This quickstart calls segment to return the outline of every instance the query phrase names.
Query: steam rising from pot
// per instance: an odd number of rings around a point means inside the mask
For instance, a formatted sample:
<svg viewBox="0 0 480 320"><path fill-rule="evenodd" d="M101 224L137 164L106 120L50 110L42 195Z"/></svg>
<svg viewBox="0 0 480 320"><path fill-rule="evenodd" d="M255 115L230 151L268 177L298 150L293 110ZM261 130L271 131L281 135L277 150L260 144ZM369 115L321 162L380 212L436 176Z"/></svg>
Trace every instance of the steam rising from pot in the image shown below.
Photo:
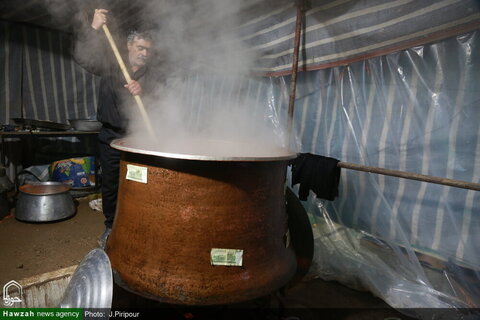
<svg viewBox="0 0 480 320"><path fill-rule="evenodd" d="M154 93L142 96L151 123L155 132L155 139L152 139L133 99L127 111L130 116L128 135L140 145L148 145L150 149L168 152L172 149L186 151L203 149L205 153L236 153L243 152L237 148L226 148L226 144L234 146L236 142L249 150L266 150L287 147L285 126L277 113L278 101L273 101L272 86L269 79L257 77L251 74L253 64L257 58L246 42L242 41L242 24L252 19L258 18L258 12L250 9L257 6L277 8L288 0L159 0L155 1L142 1L142 18L153 25L153 53L148 66L163 79L157 85ZM85 48L83 55L93 54L92 48ZM113 59L113 55L107 55L103 59ZM229 142L216 144L215 141ZM77 56L82 56L82 52L77 52Z"/></svg>
<svg viewBox="0 0 480 320"><path fill-rule="evenodd" d="M242 36L239 32L241 23L250 19L242 14L242 8L262 1L215 0L179 1L157 6L151 4L148 11L153 15L149 20L155 21L157 27L154 40L157 50L157 60L161 67L160 71L166 82L158 84L155 94L143 98L157 139L150 139L139 113L133 112L130 130L130 134L139 145L151 144L151 149L169 152L202 153L217 154L227 156L254 152L265 153L265 149L275 151L278 147L286 147L286 135L275 109L264 92L267 87L262 79L251 75L251 70L256 57L245 42L240 41ZM137 110L133 104L129 110Z"/></svg>

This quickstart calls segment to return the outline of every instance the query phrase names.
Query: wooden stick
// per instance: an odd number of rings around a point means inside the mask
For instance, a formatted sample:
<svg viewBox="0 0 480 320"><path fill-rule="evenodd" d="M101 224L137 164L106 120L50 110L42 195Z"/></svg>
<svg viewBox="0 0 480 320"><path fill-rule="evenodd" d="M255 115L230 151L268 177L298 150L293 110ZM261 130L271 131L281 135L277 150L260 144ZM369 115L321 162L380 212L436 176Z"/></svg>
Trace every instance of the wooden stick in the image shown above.
<svg viewBox="0 0 480 320"><path fill-rule="evenodd" d="M127 83L128 83L132 80L122 58L120 54L113 38L106 24L103 24L102 29L103 29L113 51L119 65ZM144 122L151 137L155 139L155 135L152 127L141 98L139 95L133 95L142 116Z"/></svg>
<svg viewBox="0 0 480 320"><path fill-rule="evenodd" d="M287 135L288 139L287 143L290 143L292 133L294 110L295 100L298 68L299 52L301 31L302 21L305 8L304 7L304 3L297 4L297 11L295 33L294 46L294 50L292 58L292 68L291 75L290 92L288 110Z"/></svg>
<svg viewBox="0 0 480 320"><path fill-rule="evenodd" d="M337 166L341 168L349 169L353 170L366 172L379 174L403 178L413 180L432 183L471 190L480 191L480 184L478 183L469 182L427 175L419 174L408 172L368 166L351 163L343 162L338 162Z"/></svg>

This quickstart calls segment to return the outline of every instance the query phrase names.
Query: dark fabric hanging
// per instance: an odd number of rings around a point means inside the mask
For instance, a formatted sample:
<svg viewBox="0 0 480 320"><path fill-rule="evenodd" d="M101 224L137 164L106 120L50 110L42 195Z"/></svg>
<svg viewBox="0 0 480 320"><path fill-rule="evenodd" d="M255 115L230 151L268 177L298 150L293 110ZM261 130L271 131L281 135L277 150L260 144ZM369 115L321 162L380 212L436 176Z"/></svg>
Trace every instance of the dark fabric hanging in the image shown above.
<svg viewBox="0 0 480 320"><path fill-rule="evenodd" d="M297 184L300 184L299 195L299 199L306 202L311 189L319 198L333 201L338 195L338 187L340 179L341 170L337 165L339 160L309 153L301 153L296 159L292 161L292 187Z"/></svg>

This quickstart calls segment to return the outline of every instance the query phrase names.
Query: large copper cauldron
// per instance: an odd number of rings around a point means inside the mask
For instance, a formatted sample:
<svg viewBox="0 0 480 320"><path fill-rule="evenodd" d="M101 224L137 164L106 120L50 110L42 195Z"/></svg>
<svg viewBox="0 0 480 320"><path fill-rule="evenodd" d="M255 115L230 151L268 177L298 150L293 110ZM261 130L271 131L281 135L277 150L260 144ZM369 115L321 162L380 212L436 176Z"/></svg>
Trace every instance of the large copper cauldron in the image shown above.
<svg viewBox="0 0 480 320"><path fill-rule="evenodd" d="M284 192L284 186L287 161L295 157L293 153L284 150L280 154L260 157L232 157L168 153L134 148L127 138L112 142L112 146L121 151L119 198L113 229L106 247L113 268L122 286L140 295L168 303L196 305L226 304L249 300L269 294L285 285L295 273L296 259L289 240ZM214 248L242 250L243 258L241 266L212 265L211 255ZM127 176L127 170L145 168L147 181L140 182Z"/></svg>

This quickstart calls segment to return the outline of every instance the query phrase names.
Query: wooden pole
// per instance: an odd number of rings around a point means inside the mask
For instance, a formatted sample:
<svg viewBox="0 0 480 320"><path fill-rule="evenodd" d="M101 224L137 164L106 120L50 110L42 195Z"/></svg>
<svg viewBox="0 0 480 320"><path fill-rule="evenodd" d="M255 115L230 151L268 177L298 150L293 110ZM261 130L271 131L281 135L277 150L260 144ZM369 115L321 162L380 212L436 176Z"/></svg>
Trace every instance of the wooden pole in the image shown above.
<svg viewBox="0 0 480 320"><path fill-rule="evenodd" d="M298 71L299 49L300 44L301 28L302 24L303 14L305 10L305 4L302 0L297 6L296 24L294 46L294 50L292 60L292 66L289 101L288 110L287 135L288 139L287 143L290 143L292 133L294 110L295 99L296 93L297 75Z"/></svg>
<svg viewBox="0 0 480 320"><path fill-rule="evenodd" d="M104 23L102 27L108 40L123 74L127 83L128 83L132 80L122 58L119 52L115 42L106 24ZM154 132L147 114L144 105L140 96L138 95L133 95L134 98L139 109L148 132L152 138L156 139Z"/></svg>
<svg viewBox="0 0 480 320"><path fill-rule="evenodd" d="M480 191L480 184L478 183L469 182L439 177L408 172L368 166L351 163L343 162L338 162L337 166L342 168L384 175L398 177L407 179L420 181L443 185L465 189Z"/></svg>

